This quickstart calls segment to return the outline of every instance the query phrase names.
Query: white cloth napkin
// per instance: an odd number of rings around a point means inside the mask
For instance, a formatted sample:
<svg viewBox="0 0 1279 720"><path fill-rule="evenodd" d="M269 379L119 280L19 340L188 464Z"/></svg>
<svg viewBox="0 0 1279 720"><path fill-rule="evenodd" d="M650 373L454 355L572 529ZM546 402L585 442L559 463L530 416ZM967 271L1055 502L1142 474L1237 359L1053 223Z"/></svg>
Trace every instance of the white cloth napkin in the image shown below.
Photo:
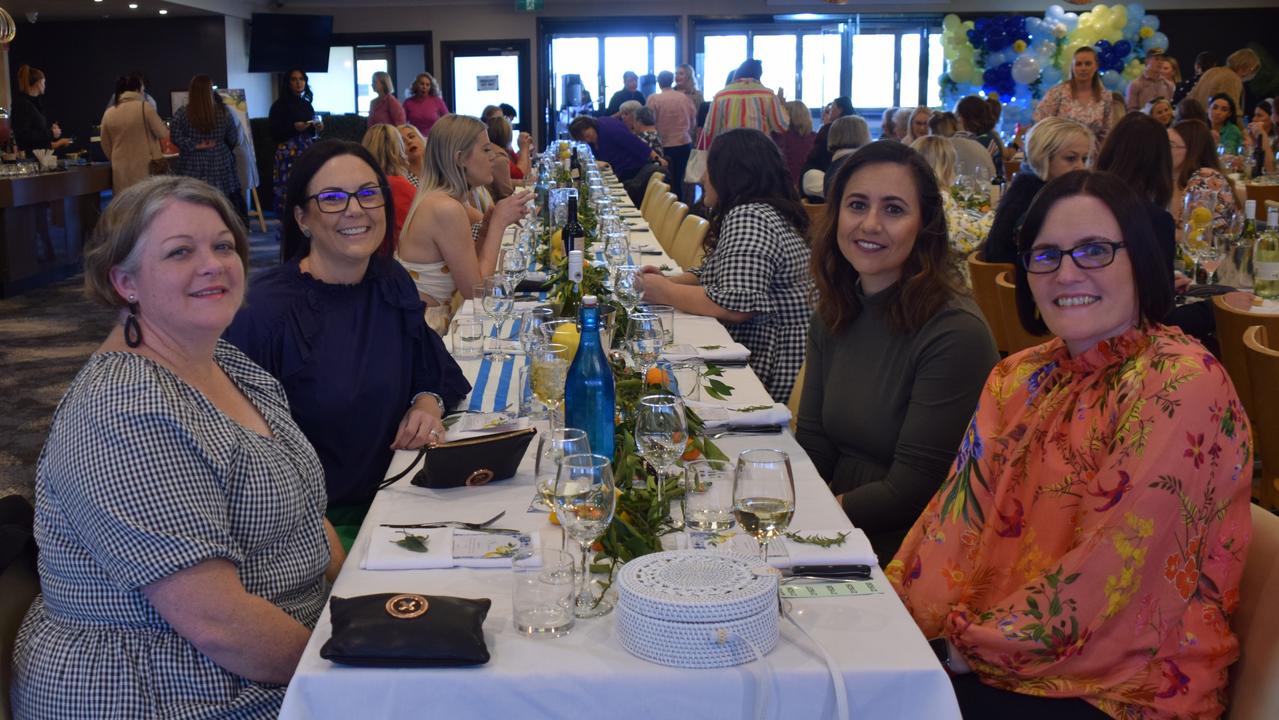
<svg viewBox="0 0 1279 720"><path fill-rule="evenodd" d="M791 532L801 536L817 535L823 537L833 537L842 532L849 532L842 545L827 548L817 545L798 543L788 537L782 537L788 556L785 564L770 557L770 563L783 568L787 568L797 565L839 565L858 564L877 565L878 561L868 538L862 530L855 528L848 530L824 530L808 531L791 528Z"/></svg>
<svg viewBox="0 0 1279 720"><path fill-rule="evenodd" d="M1264 299L1259 304L1255 303L1248 308L1247 312L1259 314L1268 314L1270 315L1279 314L1279 301Z"/></svg>
<svg viewBox="0 0 1279 720"><path fill-rule="evenodd" d="M775 403L767 405L760 404L750 405L742 403L732 404L721 404L688 400L685 404L695 411L702 420L706 428L754 426L783 426L789 424L792 416L788 406Z"/></svg>
<svg viewBox="0 0 1279 720"><path fill-rule="evenodd" d="M680 344L667 347L663 353L666 358L673 360L682 360L694 358L699 358L708 362L740 362L748 360L751 354L749 349L740 343L728 342L724 344L702 345Z"/></svg>
<svg viewBox="0 0 1279 720"><path fill-rule="evenodd" d="M450 528L416 529L403 530L378 526L373 532L362 568L366 570L416 570L458 567L482 568L489 567L510 567L511 556L483 557L454 557L454 545L464 545L468 538L492 539L496 544L514 543L517 547L522 543L540 555L540 534L535 531L523 536L502 535L469 532ZM429 538L427 552L415 552L398 545L395 541L403 537L404 531Z"/></svg>

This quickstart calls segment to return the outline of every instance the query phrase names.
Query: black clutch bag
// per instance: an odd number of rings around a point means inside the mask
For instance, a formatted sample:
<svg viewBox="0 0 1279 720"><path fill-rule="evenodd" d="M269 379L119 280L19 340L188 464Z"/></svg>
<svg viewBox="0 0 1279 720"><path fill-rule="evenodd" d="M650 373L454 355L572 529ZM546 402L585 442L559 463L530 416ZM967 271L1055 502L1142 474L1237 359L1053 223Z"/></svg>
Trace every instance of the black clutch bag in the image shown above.
<svg viewBox="0 0 1279 720"><path fill-rule="evenodd" d="M531 440L536 433L535 427L497 433L421 448L417 457L405 470L383 481L380 487L387 487L407 475L421 462L423 467L412 477L412 484L433 489L482 485L495 480L503 480L514 476Z"/></svg>
<svg viewBox="0 0 1279 720"><path fill-rule="evenodd" d="M446 667L486 664L490 658L481 628L491 605L491 599L468 599L444 596L387 593L346 598L333 596L330 601L332 635L319 652L322 658L341 664L376 667Z"/></svg>

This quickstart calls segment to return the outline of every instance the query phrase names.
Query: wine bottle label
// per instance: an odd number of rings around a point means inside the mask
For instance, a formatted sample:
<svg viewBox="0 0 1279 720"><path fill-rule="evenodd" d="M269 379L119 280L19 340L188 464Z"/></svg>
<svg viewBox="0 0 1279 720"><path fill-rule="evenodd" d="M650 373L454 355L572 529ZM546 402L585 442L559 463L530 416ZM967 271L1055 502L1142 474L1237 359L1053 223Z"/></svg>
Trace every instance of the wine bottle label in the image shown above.
<svg viewBox="0 0 1279 720"><path fill-rule="evenodd" d="M1271 262L1267 262L1257 261L1254 257L1254 265L1255 279L1258 281L1279 281L1279 261Z"/></svg>

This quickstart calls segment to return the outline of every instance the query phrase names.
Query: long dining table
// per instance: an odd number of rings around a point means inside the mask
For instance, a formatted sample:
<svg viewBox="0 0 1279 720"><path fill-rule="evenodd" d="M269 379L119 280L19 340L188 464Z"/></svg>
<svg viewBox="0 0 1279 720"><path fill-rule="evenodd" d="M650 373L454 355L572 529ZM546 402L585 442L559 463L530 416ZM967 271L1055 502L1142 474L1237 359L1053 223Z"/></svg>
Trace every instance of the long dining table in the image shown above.
<svg viewBox="0 0 1279 720"><path fill-rule="evenodd" d="M406 479L379 491L331 593L338 597L407 592L493 600L482 630L492 659L483 666L422 669L349 667L321 659L320 650L331 634L329 610L323 611L286 694L280 717L290 720L321 718L567 718L595 716L649 720L654 717L747 718L838 718L835 673L846 691L849 718L960 718L960 714L948 676L878 567L874 567L870 594L792 599L778 646L762 660L727 668L691 670L650 663L628 653L617 640L615 612L600 618L578 620L569 634L558 638L526 636L514 629L509 568L457 568L422 570L370 570L363 568L375 530L383 524L458 519L479 521L504 511L501 526L534 533L544 547L560 547L560 529L533 509L535 440L514 477L480 486L439 490L414 486ZM827 532L851 529L849 521L788 428L771 435L725 435L715 441L729 458L746 449L766 447L787 452L795 475L796 507L791 529ZM475 360L459 362L476 389L461 407L486 410L518 407L520 356L507 362ZM714 319L678 313L674 342L701 345L730 344L729 332ZM733 387L732 404L773 402L749 367L725 367L723 380ZM676 266L646 228L632 231L632 246L647 264ZM388 470L388 478L408 466L417 453L400 450Z"/></svg>

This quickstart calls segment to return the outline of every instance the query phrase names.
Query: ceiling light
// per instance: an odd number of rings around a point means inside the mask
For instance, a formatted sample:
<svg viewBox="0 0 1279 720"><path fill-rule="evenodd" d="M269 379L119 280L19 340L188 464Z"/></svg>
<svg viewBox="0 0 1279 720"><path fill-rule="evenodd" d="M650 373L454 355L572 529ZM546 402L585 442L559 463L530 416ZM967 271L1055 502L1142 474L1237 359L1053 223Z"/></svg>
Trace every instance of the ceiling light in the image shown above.
<svg viewBox="0 0 1279 720"><path fill-rule="evenodd" d="M168 14L168 10L166 9L159 9L158 14L162 15L166 15Z"/></svg>
<svg viewBox="0 0 1279 720"><path fill-rule="evenodd" d="M137 3L130 3L128 6L129 9L134 10L138 9L138 7L139 7Z"/></svg>

